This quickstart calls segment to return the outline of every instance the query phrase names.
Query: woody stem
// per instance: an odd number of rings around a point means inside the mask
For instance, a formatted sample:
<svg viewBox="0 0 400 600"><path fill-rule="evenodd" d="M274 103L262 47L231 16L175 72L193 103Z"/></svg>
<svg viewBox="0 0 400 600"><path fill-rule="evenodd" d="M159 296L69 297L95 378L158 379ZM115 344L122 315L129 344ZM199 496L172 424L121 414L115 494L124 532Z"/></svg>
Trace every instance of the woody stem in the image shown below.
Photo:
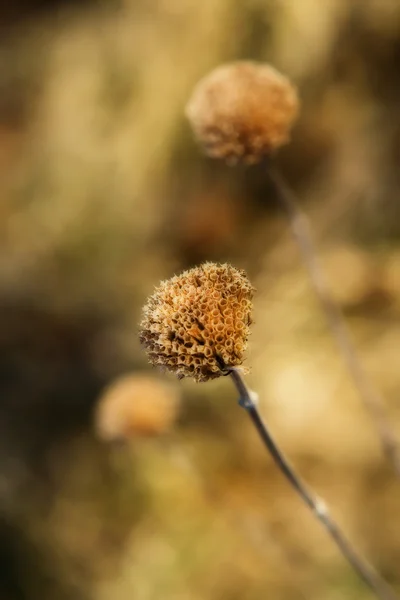
<svg viewBox="0 0 400 600"><path fill-rule="evenodd" d="M381 600L399 600L392 588L386 583L370 564L360 556L345 537L331 516L325 502L311 492L291 465L274 440L261 416L256 403L256 394L250 390L245 382L239 369L230 368L230 376L239 394L239 404L245 409L254 425L262 441L278 467L283 474L304 502L323 526L345 558L364 581Z"/></svg>

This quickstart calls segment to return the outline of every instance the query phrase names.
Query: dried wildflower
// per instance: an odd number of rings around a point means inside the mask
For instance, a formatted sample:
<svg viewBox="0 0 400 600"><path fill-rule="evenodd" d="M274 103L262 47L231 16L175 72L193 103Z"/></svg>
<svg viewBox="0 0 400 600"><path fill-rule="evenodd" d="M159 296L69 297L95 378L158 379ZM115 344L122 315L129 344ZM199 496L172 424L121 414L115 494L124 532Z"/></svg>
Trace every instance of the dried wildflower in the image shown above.
<svg viewBox="0 0 400 600"><path fill-rule="evenodd" d="M206 263L161 283L144 307L141 325L140 339L147 351L150 362L168 369L180 378L193 377L196 381L201 382L221 376L227 367L240 365L246 348L251 320L252 298L254 290L244 272L226 264Z"/></svg>
<svg viewBox="0 0 400 600"><path fill-rule="evenodd" d="M108 388L104 391L97 404L94 423L96 432L100 439L107 441L129 438L136 435L158 435L170 429L177 415L179 404L179 396L177 388L169 382L159 380L147 374L136 373L125 375L112 382Z"/></svg>
<svg viewBox="0 0 400 600"><path fill-rule="evenodd" d="M259 64L249 61L240 61L216 68L198 83L186 108L186 113L197 139L210 157L226 159L231 165L241 161L249 164L258 162L288 141L291 127L297 116L299 104L297 92L288 79L268 64Z"/></svg>

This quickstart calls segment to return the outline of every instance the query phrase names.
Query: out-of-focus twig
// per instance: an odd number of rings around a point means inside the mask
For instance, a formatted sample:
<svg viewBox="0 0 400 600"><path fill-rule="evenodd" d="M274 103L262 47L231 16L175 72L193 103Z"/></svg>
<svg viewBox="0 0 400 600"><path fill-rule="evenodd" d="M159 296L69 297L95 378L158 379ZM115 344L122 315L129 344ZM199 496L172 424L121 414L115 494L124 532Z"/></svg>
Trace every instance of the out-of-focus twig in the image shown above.
<svg viewBox="0 0 400 600"><path fill-rule="evenodd" d="M268 172L275 189L277 196L288 216L293 235L297 243L305 265L309 273L311 283L323 309L330 327L342 354L345 364L352 379L359 392L364 404L376 427L384 453L392 465L398 477L400 477L400 455L398 442L385 410L385 401L370 379L361 363L342 314L335 302L330 292L328 284L311 235L308 219L300 208L295 194L278 171L268 164Z"/></svg>

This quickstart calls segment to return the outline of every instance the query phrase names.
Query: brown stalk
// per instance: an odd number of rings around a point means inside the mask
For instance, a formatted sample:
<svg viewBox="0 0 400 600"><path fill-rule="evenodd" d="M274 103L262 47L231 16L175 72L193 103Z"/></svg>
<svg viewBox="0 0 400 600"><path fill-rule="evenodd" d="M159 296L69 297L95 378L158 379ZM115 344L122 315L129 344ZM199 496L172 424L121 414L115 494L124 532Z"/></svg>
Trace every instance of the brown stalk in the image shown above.
<svg viewBox="0 0 400 600"><path fill-rule="evenodd" d="M398 597L394 591L381 577L367 561L360 556L343 534L338 526L331 516L325 502L311 492L291 465L272 437L258 410L255 398L256 394L249 389L242 376L239 368L230 368L228 372L239 394L239 404L245 409L254 425L262 441L278 467L306 505L323 526L344 557L374 593L382 600L398 600Z"/></svg>

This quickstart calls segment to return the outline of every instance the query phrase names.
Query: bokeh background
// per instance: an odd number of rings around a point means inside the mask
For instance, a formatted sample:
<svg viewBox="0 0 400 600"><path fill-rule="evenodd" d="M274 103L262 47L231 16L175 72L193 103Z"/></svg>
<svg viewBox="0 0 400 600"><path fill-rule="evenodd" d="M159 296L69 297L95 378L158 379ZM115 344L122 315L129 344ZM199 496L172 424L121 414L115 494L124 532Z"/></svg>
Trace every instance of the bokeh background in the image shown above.
<svg viewBox="0 0 400 600"><path fill-rule="evenodd" d="M383 456L374 428L350 379L308 282L284 215L262 168L230 168L204 158L194 143L183 110L196 80L222 61L246 58L268 61L291 77L299 89L303 108L291 142L276 159L309 216L333 292L348 322L365 367L385 397L389 417L400 438L400 200L400 3L396 0L84 0L17 0L0 4L0 600L146 600L365 599L372 597L276 470L239 406L232 384L226 378L205 384L179 383L150 369L136 339L141 306L158 281L204 260L227 261L246 269L256 287L255 320L247 361L250 385L260 393L262 413L293 463L327 501L346 534L392 584L400 587L400 485Z"/></svg>

